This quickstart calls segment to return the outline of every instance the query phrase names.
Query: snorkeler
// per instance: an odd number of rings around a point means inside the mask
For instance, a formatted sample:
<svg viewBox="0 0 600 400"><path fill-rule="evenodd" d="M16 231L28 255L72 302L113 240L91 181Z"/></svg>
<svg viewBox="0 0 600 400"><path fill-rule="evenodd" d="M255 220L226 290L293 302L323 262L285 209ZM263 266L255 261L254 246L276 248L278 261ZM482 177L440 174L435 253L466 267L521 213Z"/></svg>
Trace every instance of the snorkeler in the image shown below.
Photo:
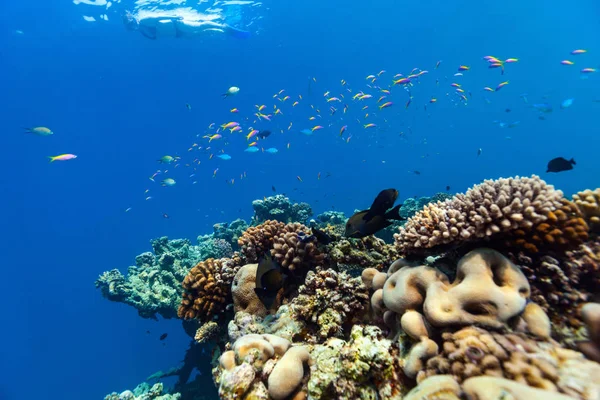
<svg viewBox="0 0 600 400"><path fill-rule="evenodd" d="M206 33L214 32L221 33L225 33L238 38L246 38L250 36L250 32L234 28L226 24L215 22L211 16L193 13L186 13L186 15L179 13L175 10L172 14L162 14L159 12L148 12L141 14L134 15L127 11L123 17L123 21L127 29L131 31L138 31L144 36L150 39L194 37L200 37Z"/></svg>

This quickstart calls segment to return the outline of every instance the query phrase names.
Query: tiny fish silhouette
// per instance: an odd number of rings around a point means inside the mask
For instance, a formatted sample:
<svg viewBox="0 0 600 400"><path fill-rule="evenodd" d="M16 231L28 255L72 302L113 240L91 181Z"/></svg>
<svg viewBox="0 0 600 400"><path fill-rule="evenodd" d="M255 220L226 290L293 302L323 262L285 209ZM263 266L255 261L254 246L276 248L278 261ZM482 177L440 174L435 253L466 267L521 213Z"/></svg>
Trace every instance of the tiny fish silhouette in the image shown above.
<svg viewBox="0 0 600 400"><path fill-rule="evenodd" d="M167 338L168 334L167 333L163 333L159 338L160 341L162 341Z"/></svg>

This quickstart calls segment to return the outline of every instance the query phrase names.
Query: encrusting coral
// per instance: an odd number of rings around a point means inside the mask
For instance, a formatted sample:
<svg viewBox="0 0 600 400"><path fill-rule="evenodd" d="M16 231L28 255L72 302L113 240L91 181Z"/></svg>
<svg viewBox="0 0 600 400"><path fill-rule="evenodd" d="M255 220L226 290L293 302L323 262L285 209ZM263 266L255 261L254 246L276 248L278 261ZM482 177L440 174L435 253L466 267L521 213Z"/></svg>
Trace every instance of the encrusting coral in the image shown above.
<svg viewBox="0 0 600 400"><path fill-rule="evenodd" d="M157 383L152 386L145 382L136 387L133 391L127 390L119 394L115 392L105 396L104 400L178 400L181 398L181 394L177 393L173 394L163 393L163 383Z"/></svg>
<svg viewBox="0 0 600 400"><path fill-rule="evenodd" d="M335 242L329 246L328 250L329 262L350 273L357 271L359 273L366 268L375 268L379 270L384 270L388 268L394 260L398 259L399 255L394 245L387 244L381 239L371 236L363 238L350 240L345 239Z"/></svg>
<svg viewBox="0 0 600 400"><path fill-rule="evenodd" d="M320 341L332 337L343 337L345 327L347 332L351 326L361 320L367 309L369 298L368 290L359 278L351 278L343 272L338 273L330 269L319 269L308 273L304 283L299 289L299 295L293 299L290 305L293 313L301 320L305 321L310 331L315 335L316 339L309 339L310 335L305 340L310 341Z"/></svg>

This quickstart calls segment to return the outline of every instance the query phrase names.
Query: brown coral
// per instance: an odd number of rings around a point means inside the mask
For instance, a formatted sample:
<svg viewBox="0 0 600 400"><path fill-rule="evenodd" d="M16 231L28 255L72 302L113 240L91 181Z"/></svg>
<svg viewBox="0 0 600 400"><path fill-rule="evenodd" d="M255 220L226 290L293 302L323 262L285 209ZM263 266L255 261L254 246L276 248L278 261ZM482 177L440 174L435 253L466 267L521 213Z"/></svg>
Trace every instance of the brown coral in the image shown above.
<svg viewBox="0 0 600 400"><path fill-rule="evenodd" d="M400 257L395 247L374 236L368 236L362 239L352 240L344 239L334 243L328 248L329 258L331 262L347 270L371 268L375 268L379 270L387 270L393 261Z"/></svg>
<svg viewBox="0 0 600 400"><path fill-rule="evenodd" d="M311 270L307 275L304 285L300 286L298 296L291 301L291 309L299 318L306 321L319 339L324 339L334 336L341 337L345 327L349 328L360 319L366 310L369 298L368 291L359 278L350 278L345 272L338 273L330 269L326 270L319 269L315 272Z"/></svg>
<svg viewBox="0 0 600 400"><path fill-rule="evenodd" d="M230 259L223 259L217 260L210 258L197 264L190 271L183 281L183 287L184 291L182 301L178 311L179 318L190 319L198 319L203 321L207 321L215 315L224 309L227 300L230 294L228 283L220 278L220 273L222 266Z"/></svg>
<svg viewBox="0 0 600 400"><path fill-rule="evenodd" d="M428 360L425 369L418 373L417 381L421 382L428 376L450 374L459 382L478 376L491 376L509 379L530 386L556 392L561 392L579 398L586 398L582 393L590 393L598 385L600 377L600 365L585 359L581 353L565 349L553 342L540 342L533 340L522 334L505 334L493 333L480 328L468 327L454 333L447 332L442 335L443 341L440 354Z"/></svg>
<svg viewBox="0 0 600 400"><path fill-rule="evenodd" d="M282 228L273 236L273 247L270 254L279 262L282 267L292 271L306 271L315 267L315 266L322 265L325 259L325 254L320 251L315 241L304 241L300 239L299 233L306 233L310 232L309 228L299 223L289 223Z"/></svg>
<svg viewBox="0 0 600 400"><path fill-rule="evenodd" d="M600 188L598 188L593 191L588 189L573 195L573 200L578 207L579 208L590 225L591 229L596 232L600 232Z"/></svg>
<svg viewBox="0 0 600 400"><path fill-rule="evenodd" d="M238 240L238 244L248 263L256 263L261 255L272 248L274 237L284 229L285 224L281 222L273 220L268 220L257 226L248 228Z"/></svg>
<svg viewBox="0 0 600 400"><path fill-rule="evenodd" d="M520 229L528 232L535 226L548 220L548 214L561 208L563 196L562 192L547 184L537 176L519 177L486 181L469 189L465 194L458 194L449 200L428 204L419 212L409 219L395 236L396 245L402 253L409 253L445 244L458 244L489 238L496 235Z"/></svg>
<svg viewBox="0 0 600 400"><path fill-rule="evenodd" d="M588 234L589 228L579 208L572 202L562 198L560 208L547 213L547 220L535 225L530 230L520 229L515 229L505 242L508 248L523 249L526 253L535 254L544 250L556 253L575 248L588 239Z"/></svg>

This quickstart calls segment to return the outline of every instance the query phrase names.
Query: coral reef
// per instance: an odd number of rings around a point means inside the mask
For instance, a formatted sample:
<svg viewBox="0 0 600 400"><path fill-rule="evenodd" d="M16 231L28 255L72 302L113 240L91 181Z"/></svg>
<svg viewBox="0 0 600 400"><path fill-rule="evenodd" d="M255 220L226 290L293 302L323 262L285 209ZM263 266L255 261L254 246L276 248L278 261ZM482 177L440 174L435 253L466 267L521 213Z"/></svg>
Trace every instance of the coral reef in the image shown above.
<svg viewBox="0 0 600 400"><path fill-rule="evenodd" d="M177 400L181 398L180 393L170 394L167 393L163 394L163 383L157 383L152 386L145 382L137 386L133 391L127 390L119 394L115 392L105 396L104 400Z"/></svg>
<svg viewBox="0 0 600 400"><path fill-rule="evenodd" d="M308 385L308 394L311 399L401 399L400 395L403 390L401 380L402 374L397 360L398 350L390 340L384 338L382 331L374 326L354 325L348 341L336 338L329 339L323 344L316 345L311 352L312 363Z"/></svg>
<svg viewBox="0 0 600 400"><path fill-rule="evenodd" d="M315 241L305 241L300 239L299 233L310 233L310 229L303 225L298 223L291 223L286 225L277 233L273 236L273 247L271 250L271 254L280 264L284 268L297 273L305 272L314 267L323 264L326 255L320 250Z"/></svg>
<svg viewBox="0 0 600 400"><path fill-rule="evenodd" d="M157 319L157 314L165 318L173 318L177 316L177 308L181 298L181 283L191 267L204 256L198 247L194 246L187 240L169 240L165 237L151 241L154 253L146 252L136 256L136 265L128 268L127 278L119 270L115 269L103 273L95 282L95 286L100 289L103 296L112 301L121 302L134 306L143 318Z"/></svg>
<svg viewBox="0 0 600 400"><path fill-rule="evenodd" d="M582 311L583 320L587 326L589 340L579 342L578 345L579 350L586 355L589 359L600 363L600 304L596 303L588 303L583 306L581 311Z"/></svg>
<svg viewBox="0 0 600 400"><path fill-rule="evenodd" d="M177 312L180 318L189 319L197 319L206 322L223 310L231 296L231 285L233 277L239 268L240 257L237 259L229 259L225 258L220 260L208 259L199 263L191 269L183 281L183 287L184 291L182 300Z"/></svg>
<svg viewBox="0 0 600 400"><path fill-rule="evenodd" d="M242 235L243 233L249 226L244 219L237 219L229 223L218 223L213 226L213 237L216 239L222 239L229 243L232 246L233 250L239 250L238 240Z"/></svg>
<svg viewBox="0 0 600 400"><path fill-rule="evenodd" d="M357 239L343 238L344 213L325 212L306 225L310 212L309 205L293 204L283 195L254 201L253 227L241 220L215 226L212 234L199 237L197 247L186 241L168 241L165 237L153 242L154 253L140 254L127 279L116 270L105 272L97 283L106 297L149 309L144 315L174 316L176 304L188 335L194 336L183 366L152 375L152 379L179 376L174 391L189 399L202 391L201 382L186 383L201 358L212 358L212 376L221 399L271 400L382 399L434 400L495 399L600 399L600 305L595 303L600 290L600 240L598 236L600 190L578 192L571 200L536 176L484 181L462 194L405 200L400 214L409 218L390 244L374 236ZM279 262L285 279L261 301L255 292L258 261L267 253ZM152 294L164 285L169 302ZM143 392L162 397L162 389L146 387ZM146 300L132 296L134 291L148 294ZM124 392L129 400L144 393ZM120 395L113 393L108 400L118 400ZM234 253L231 244L237 244L240 253Z"/></svg>
<svg viewBox="0 0 600 400"><path fill-rule="evenodd" d="M297 222L302 223L306 223L312 214L312 210L309 204L305 203L291 203L289 198L283 195L277 195L273 196L267 197L262 200L255 200L251 203L255 213L252 219L253 225L260 224L269 220L274 220L286 223Z"/></svg>
<svg viewBox="0 0 600 400"><path fill-rule="evenodd" d="M593 231L600 234L600 188L598 188L593 191L588 189L577 193L573 195L573 200L582 213L588 223Z"/></svg>
<svg viewBox="0 0 600 400"><path fill-rule="evenodd" d="M490 376L509 379L533 387L553 392L560 392L576 398L590 398L585 394L595 393L600 386L600 364L585 359L581 353L564 348L553 342L543 342L534 340L522 334L501 334L474 327L468 327L454 333L447 332L442 335L443 343L440 347L440 354L428 359L424 370L419 371L417 378L419 382L430 376L450 374L459 384L469 378L481 376Z"/></svg>
<svg viewBox="0 0 600 400"><path fill-rule="evenodd" d="M266 334L262 335L248 334L237 339L233 345L233 349L222 354L219 360L219 365L213 371L213 377L219 388L219 396L223 399L253 398L264 399L284 400L294 392L301 391L304 384L305 367L309 360L310 356L307 349L302 346L291 347L291 343L286 339L273 335Z"/></svg>
<svg viewBox="0 0 600 400"><path fill-rule="evenodd" d="M291 301L290 306L294 314L300 319L306 322L311 334L305 339L309 342L318 342L331 337L343 337L344 327L347 332L351 326L361 320L368 306L369 296L367 289L359 278L351 278L343 272L338 273L330 269L319 269L308 273L304 283L299 289L299 295ZM314 333L315 339L307 339Z"/></svg>
<svg viewBox="0 0 600 400"><path fill-rule="evenodd" d="M209 258L213 258L218 259L231 257L233 254L233 249L231 244L226 240L213 237L213 235L203 235L197 237L199 251L203 254L203 259Z"/></svg>
<svg viewBox="0 0 600 400"><path fill-rule="evenodd" d="M383 240L373 236L369 236L361 239L342 239L331 244L328 248L328 254L330 263L338 268L347 272L353 275L358 275L366 268L375 268L379 270L386 270L391 264L395 260L399 257L397 250L393 245L386 244Z"/></svg>
<svg viewBox="0 0 600 400"><path fill-rule="evenodd" d="M268 220L255 227L249 227L238 240L239 247L242 253L246 258L249 263L257 263L259 256L264 254L272 248L275 235L276 235L285 228L285 223L273 220Z"/></svg>

